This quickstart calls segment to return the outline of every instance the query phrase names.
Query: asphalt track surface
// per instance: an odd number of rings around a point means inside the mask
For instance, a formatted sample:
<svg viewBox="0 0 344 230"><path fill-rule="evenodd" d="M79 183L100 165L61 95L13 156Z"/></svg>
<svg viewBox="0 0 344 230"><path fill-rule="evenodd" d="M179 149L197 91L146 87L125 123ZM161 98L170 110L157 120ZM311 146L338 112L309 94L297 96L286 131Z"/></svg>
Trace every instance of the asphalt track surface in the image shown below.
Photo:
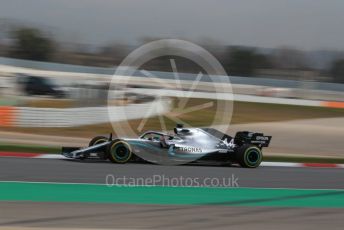
<svg viewBox="0 0 344 230"><path fill-rule="evenodd" d="M76 228L83 229L169 229L277 229L281 230L300 229L343 229L344 210L337 209L284 208L262 207L230 207L208 206L185 206L163 205L138 205L116 204L98 204L76 203L45 203L21 202L0 202L0 229L20 229L21 225L33 229L49 229L47 228L70 229Z"/></svg>
<svg viewBox="0 0 344 230"><path fill-rule="evenodd" d="M97 161L93 160L81 161L50 159L0 158L0 181L24 181L47 182L74 183L90 183L105 184L107 175L111 175L114 178L120 178L116 183L128 183L128 179L133 178L154 178L154 185L168 185L167 179L178 178L197 178L201 186L205 185L207 186L212 185L210 181L203 183L204 179L209 178L218 178L213 186L226 186L222 181L227 178L237 178L238 187L275 188L321 189L344 189L344 170L339 168L303 168L281 167L261 167L254 169L249 169L224 165L220 166L190 165L170 166L156 165L144 163L113 164L106 161ZM191 184L181 184L183 182L174 182L179 184L169 184L177 186L194 186ZM217 181L220 181L220 185L217 185ZM231 186L236 186L236 184L231 184Z"/></svg>
<svg viewBox="0 0 344 230"><path fill-rule="evenodd" d="M67 202L0 201L0 229L24 229L28 227L32 229L68 229L78 228L83 229L140 229L144 228L153 229L252 229L326 229L342 229L342 221L344 217L344 209L332 208L267 207L241 207L206 205L171 205L129 204L110 204ZM0 158L0 181L26 181L84 183L104 183L108 174L118 177L136 178L141 177L145 178L157 175L163 175L169 178L182 176L202 179L206 177L219 178L236 176L239 187L329 189L344 189L344 170L331 168L300 168L278 167L262 167L255 169L246 169L237 167L188 165L180 166L166 166L147 164L131 164L119 165L101 161L79 161L47 159Z"/></svg>

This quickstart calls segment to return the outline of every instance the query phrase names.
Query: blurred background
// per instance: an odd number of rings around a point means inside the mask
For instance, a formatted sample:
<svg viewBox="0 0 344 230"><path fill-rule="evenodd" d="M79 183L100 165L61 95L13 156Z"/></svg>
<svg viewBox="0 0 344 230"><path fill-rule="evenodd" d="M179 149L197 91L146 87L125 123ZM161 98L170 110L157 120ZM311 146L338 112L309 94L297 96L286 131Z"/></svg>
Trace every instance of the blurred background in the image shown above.
<svg viewBox="0 0 344 230"><path fill-rule="evenodd" d="M219 101L210 96L214 89L205 80L194 90L200 92L186 101L183 108L177 107L185 98L176 94L159 98L154 97L156 88L162 88L139 71L130 77L124 77L128 84L109 89L111 78L117 67L129 53L147 42L165 38L175 38L190 41L203 47L218 59L225 69L231 82L234 95L232 124L228 132L233 135L237 130L251 130L260 131L273 136L271 147L267 151L267 156L284 157L318 157L326 159L343 158L342 144L344 116L344 32L341 28L344 18L342 11L344 3L340 1L303 0L299 1L266 0L262 1L201 1L197 0L164 2L151 0L143 1L130 1L82 0L55 0L51 1L37 0L6 0L1 2L0 15L0 142L2 150L19 148L20 144L35 150L36 145L48 146L51 152L57 151L58 146L69 144L86 144L91 136L112 132L111 122L123 122L128 119L130 125L140 131L163 128L159 116L166 115L164 127L170 131L178 120L196 126L207 126L212 124L214 108ZM168 56L152 60L139 68L148 71L163 81L169 82L175 78L170 60L175 60L182 83L182 89L174 85L168 90L187 91L202 69L191 61L177 57ZM106 109L107 105L126 110L126 117L119 116L110 121ZM152 107L158 108L146 118L143 114ZM189 110L188 114L181 112L196 106L202 111ZM214 103L209 107L201 106L210 102ZM143 126L142 119L146 119Z"/></svg>

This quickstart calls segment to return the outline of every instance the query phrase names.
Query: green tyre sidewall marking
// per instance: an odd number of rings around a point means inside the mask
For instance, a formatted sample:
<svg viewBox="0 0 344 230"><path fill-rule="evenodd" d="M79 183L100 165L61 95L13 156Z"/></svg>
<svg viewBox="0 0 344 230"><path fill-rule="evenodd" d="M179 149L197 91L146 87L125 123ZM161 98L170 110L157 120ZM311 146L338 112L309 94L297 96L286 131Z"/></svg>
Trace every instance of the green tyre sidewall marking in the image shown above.
<svg viewBox="0 0 344 230"><path fill-rule="evenodd" d="M259 166L262 160L262 153L260 149L254 146L252 146L250 147L245 150L244 157L244 162L246 166L250 168L254 168ZM248 160L248 158L249 154L251 150L255 150L259 155L259 157L257 161L252 164L253 163Z"/></svg>
<svg viewBox="0 0 344 230"><path fill-rule="evenodd" d="M89 146L93 146L100 143L108 141L107 140L107 138L102 136L97 136L95 137L90 141Z"/></svg>

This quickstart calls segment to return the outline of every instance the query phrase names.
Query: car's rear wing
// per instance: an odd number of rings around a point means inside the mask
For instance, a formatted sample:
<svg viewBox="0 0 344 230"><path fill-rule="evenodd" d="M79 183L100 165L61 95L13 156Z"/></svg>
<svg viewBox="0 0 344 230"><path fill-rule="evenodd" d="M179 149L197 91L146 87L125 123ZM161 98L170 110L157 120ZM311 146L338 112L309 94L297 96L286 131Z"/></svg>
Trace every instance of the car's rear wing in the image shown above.
<svg viewBox="0 0 344 230"><path fill-rule="evenodd" d="M262 133L257 133L245 131L240 131L242 132L237 132L234 138L234 142L238 145L249 144L257 145L259 147L268 147L270 143L272 136L266 136Z"/></svg>

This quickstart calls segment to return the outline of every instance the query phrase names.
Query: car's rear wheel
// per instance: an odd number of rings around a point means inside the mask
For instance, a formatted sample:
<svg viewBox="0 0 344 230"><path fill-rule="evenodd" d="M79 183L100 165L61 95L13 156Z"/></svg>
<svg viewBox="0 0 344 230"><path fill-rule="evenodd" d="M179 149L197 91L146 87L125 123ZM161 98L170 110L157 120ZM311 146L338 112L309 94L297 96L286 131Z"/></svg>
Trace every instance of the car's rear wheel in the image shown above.
<svg viewBox="0 0 344 230"><path fill-rule="evenodd" d="M107 147L107 155L111 162L116 163L124 164L130 161L132 157L132 152L130 146L127 142L120 140L113 140Z"/></svg>
<svg viewBox="0 0 344 230"><path fill-rule="evenodd" d="M108 141L108 138L107 138L103 136L98 136L94 137L89 143L89 146L92 146L103 143ZM100 155L100 157L106 159L106 150L104 146L104 149L100 152L98 152L98 155Z"/></svg>
<svg viewBox="0 0 344 230"><path fill-rule="evenodd" d="M244 146L239 147L239 148L236 153L236 160L240 165L241 166L247 168L255 168L259 166L261 164L263 157L261 149L260 150L257 146L246 144L242 145Z"/></svg>

